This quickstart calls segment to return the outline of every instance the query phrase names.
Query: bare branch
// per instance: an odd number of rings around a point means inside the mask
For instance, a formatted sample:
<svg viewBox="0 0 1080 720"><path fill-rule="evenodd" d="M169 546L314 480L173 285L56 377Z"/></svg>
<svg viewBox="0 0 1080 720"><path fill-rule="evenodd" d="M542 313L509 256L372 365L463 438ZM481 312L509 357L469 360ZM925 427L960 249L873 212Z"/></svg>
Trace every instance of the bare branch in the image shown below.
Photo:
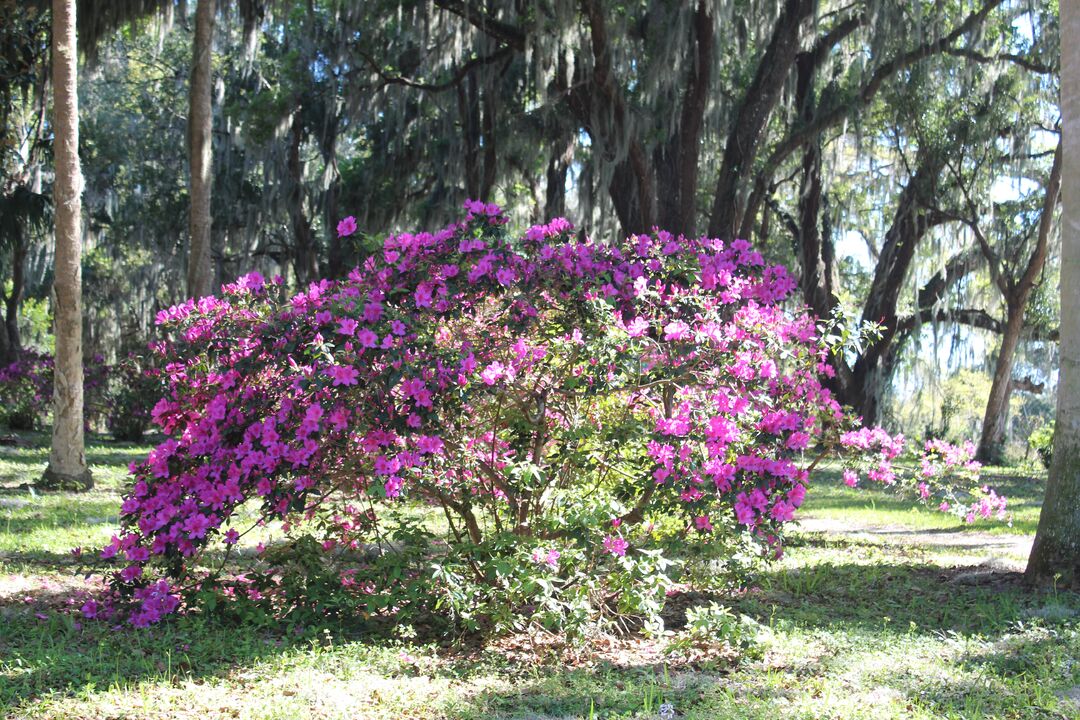
<svg viewBox="0 0 1080 720"><path fill-rule="evenodd" d="M1049 75L1057 74L1058 69L1038 62L1020 55L1005 53L989 56L967 48L948 48L944 52L949 55L960 57L984 64L1003 62L1010 62L1036 74Z"/></svg>
<svg viewBox="0 0 1080 720"><path fill-rule="evenodd" d="M930 56L941 53L950 48L954 42L980 25L992 11L1002 4L1003 0L989 0L986 4L967 18L943 38L926 42L906 52L879 66L858 93L854 101L840 103L819 115L812 121L795 129L775 147L766 162L762 174L766 177L772 176L783 161L805 143L827 129L843 121L854 109L867 105L876 95L888 79L900 71Z"/></svg>
<svg viewBox="0 0 1080 720"><path fill-rule="evenodd" d="M484 10L481 5L465 0L435 0L435 5L466 20L475 27L518 52L524 52L526 43L526 35L521 29L496 19Z"/></svg>
<svg viewBox="0 0 1080 720"><path fill-rule="evenodd" d="M914 330L917 325L935 322L941 323L949 322L967 325L984 329L1000 334L1004 328L1003 324L984 310L980 309L943 309L935 311L931 308L925 308L917 314L902 318L898 323L898 330L903 333L909 333Z"/></svg>
<svg viewBox="0 0 1080 720"><path fill-rule="evenodd" d="M497 62L502 59L507 57L514 51L510 48L504 47L489 55L471 59L455 70L451 79L440 83L433 83L415 80L401 76L390 75L380 68L374 58L368 53L362 50L358 50L359 55L380 79L383 86L388 85L399 85L431 92L441 92L458 86L473 68Z"/></svg>

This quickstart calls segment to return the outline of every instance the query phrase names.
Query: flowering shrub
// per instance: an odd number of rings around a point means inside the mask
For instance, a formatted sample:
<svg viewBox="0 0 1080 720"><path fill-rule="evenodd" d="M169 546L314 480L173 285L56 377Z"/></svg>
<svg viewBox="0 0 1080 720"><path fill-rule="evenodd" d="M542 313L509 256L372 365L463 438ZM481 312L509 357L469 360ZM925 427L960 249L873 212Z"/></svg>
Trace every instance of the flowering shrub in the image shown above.
<svg viewBox="0 0 1080 720"><path fill-rule="evenodd" d="M54 361L51 354L30 350L21 350L13 362L0 370L0 416L7 427L14 430L32 430L45 424L52 410L53 394L53 373ZM84 397L86 422L91 425L104 411L104 393L106 389L109 369L101 355L94 355L84 365Z"/></svg>
<svg viewBox="0 0 1080 720"><path fill-rule="evenodd" d="M134 442L139 442L152 423L151 411L164 394L163 382L160 370L145 359L130 354L126 359L117 364L110 372L108 390L108 410L106 416L107 429L116 439Z"/></svg>
<svg viewBox="0 0 1080 720"><path fill-rule="evenodd" d="M979 486L981 464L975 460L976 446L970 440L958 446L939 439L926 440L918 459L919 471L913 474L898 473L893 461L904 449L905 440L902 435L890 436L881 428L863 429L842 433L840 440L841 446L859 451L847 459L855 461L869 480L916 496L922 501L936 504L940 511L953 514L968 523L981 519L1007 520L1006 499L987 486ZM844 470L843 479L849 487L859 486L860 474L850 467Z"/></svg>
<svg viewBox="0 0 1080 720"><path fill-rule="evenodd" d="M400 619L434 610L463 628L512 626L523 619L572 630L600 618L634 616L655 624L677 565L663 550L668 546L729 548L737 542L774 554L806 493L810 452L846 446L892 458L900 443L875 430L848 432L840 407L818 379L828 366L813 316L783 306L797 284L782 267L768 265L747 243L677 237L662 231L634 237L620 247L579 239L563 218L512 236L498 207L470 201L467 218L436 233L398 234L343 282L318 282L291 299L255 273L223 288L222 296L190 300L158 315L171 339L157 344L169 390L151 414L168 438L132 469L133 485L121 508L123 530L101 553L122 566L113 574L114 602L132 603L132 623L149 624L185 602L211 607L251 608L277 616L347 612ZM267 532L269 521L279 521L287 542L268 543L238 572L229 563L242 535ZM206 549L220 548L222 561L206 569Z"/></svg>
<svg viewBox="0 0 1080 720"><path fill-rule="evenodd" d="M31 350L24 350L19 353L15 360L0 370L0 404L4 424L11 430L32 430L41 423L51 407L52 397L52 356Z"/></svg>

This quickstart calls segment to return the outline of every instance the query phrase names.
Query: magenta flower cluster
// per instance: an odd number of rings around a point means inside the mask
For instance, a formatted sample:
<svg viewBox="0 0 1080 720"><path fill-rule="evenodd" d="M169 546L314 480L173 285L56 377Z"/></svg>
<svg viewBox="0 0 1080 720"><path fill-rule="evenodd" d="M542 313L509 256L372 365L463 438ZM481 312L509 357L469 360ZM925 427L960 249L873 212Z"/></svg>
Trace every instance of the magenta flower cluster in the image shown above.
<svg viewBox="0 0 1080 720"><path fill-rule="evenodd" d="M0 368L0 416L11 429L28 430L45 424L52 410L53 394L54 361L51 354L30 349L20 350L14 361ZM104 401L111 368L101 355L93 355L84 362L84 393L87 421L92 422L106 410Z"/></svg>

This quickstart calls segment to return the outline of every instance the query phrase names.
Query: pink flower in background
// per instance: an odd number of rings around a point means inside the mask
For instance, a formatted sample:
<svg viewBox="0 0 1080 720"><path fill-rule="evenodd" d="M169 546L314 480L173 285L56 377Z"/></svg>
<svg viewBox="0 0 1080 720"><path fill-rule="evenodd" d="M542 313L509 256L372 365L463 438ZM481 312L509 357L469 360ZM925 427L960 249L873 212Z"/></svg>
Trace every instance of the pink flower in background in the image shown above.
<svg viewBox="0 0 1080 720"><path fill-rule="evenodd" d="M630 337L641 337L647 334L649 329L649 323L644 318L636 317L626 325L626 329Z"/></svg>
<svg viewBox="0 0 1080 720"><path fill-rule="evenodd" d="M382 315L383 311L383 307L382 303L376 302L370 302L365 305L363 316L364 321L370 324L378 322ZM398 335L402 333L394 333Z"/></svg>
<svg viewBox="0 0 1080 720"><path fill-rule="evenodd" d="M737 521L743 525L753 525L755 518L755 512L749 501L748 496L744 493L739 493L736 500L734 507Z"/></svg>
<svg viewBox="0 0 1080 720"><path fill-rule="evenodd" d="M189 538L196 539L204 537L211 524L210 518L200 513L197 513L190 516L185 523L183 527L188 534Z"/></svg>
<svg viewBox="0 0 1080 720"><path fill-rule="evenodd" d="M538 564L544 564L554 569L558 568L558 561L561 556L560 552L554 548L546 549L539 548L534 550L531 557L533 561Z"/></svg>
<svg viewBox="0 0 1080 720"><path fill-rule="evenodd" d="M806 494L806 487L802 484L798 482L788 493L788 500L794 508L798 508L803 504Z"/></svg>
<svg viewBox="0 0 1080 720"><path fill-rule="evenodd" d="M337 231L338 237L345 237L350 236L355 233L357 229L357 225L355 217L349 216L340 221L337 225Z"/></svg>
<svg viewBox="0 0 1080 720"><path fill-rule="evenodd" d="M791 520L794 516L795 507L787 501L781 500L772 507L770 514L773 519L783 523Z"/></svg>
<svg viewBox="0 0 1080 720"><path fill-rule="evenodd" d="M500 285L508 286L512 284L516 279L514 271L506 267L502 267L496 273L496 278Z"/></svg>
<svg viewBox="0 0 1080 720"><path fill-rule="evenodd" d="M375 348L378 344L379 337L373 330L366 328L362 328L356 335L357 342L364 348Z"/></svg>
<svg viewBox="0 0 1080 720"><path fill-rule="evenodd" d="M674 321L664 326L664 339L670 341L677 341L686 339L692 336L691 328L688 324L682 321Z"/></svg>
<svg viewBox="0 0 1080 720"><path fill-rule="evenodd" d="M121 579L125 582L130 582L142 576L142 566L137 564L126 566L120 573Z"/></svg>

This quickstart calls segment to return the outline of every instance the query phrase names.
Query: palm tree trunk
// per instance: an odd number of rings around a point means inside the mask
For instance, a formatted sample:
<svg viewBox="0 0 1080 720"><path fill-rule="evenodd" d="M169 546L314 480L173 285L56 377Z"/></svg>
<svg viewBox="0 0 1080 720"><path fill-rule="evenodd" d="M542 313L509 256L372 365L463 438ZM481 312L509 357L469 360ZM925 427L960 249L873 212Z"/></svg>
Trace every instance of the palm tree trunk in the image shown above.
<svg viewBox="0 0 1080 720"><path fill-rule="evenodd" d="M78 153L78 125L76 15L75 0L52 0L53 46L52 69L54 90L55 222L55 273L53 294L55 327L54 407L52 442L48 466L39 484L48 488L90 489L94 484L85 460L84 439L81 290L81 202L82 178Z"/></svg>

